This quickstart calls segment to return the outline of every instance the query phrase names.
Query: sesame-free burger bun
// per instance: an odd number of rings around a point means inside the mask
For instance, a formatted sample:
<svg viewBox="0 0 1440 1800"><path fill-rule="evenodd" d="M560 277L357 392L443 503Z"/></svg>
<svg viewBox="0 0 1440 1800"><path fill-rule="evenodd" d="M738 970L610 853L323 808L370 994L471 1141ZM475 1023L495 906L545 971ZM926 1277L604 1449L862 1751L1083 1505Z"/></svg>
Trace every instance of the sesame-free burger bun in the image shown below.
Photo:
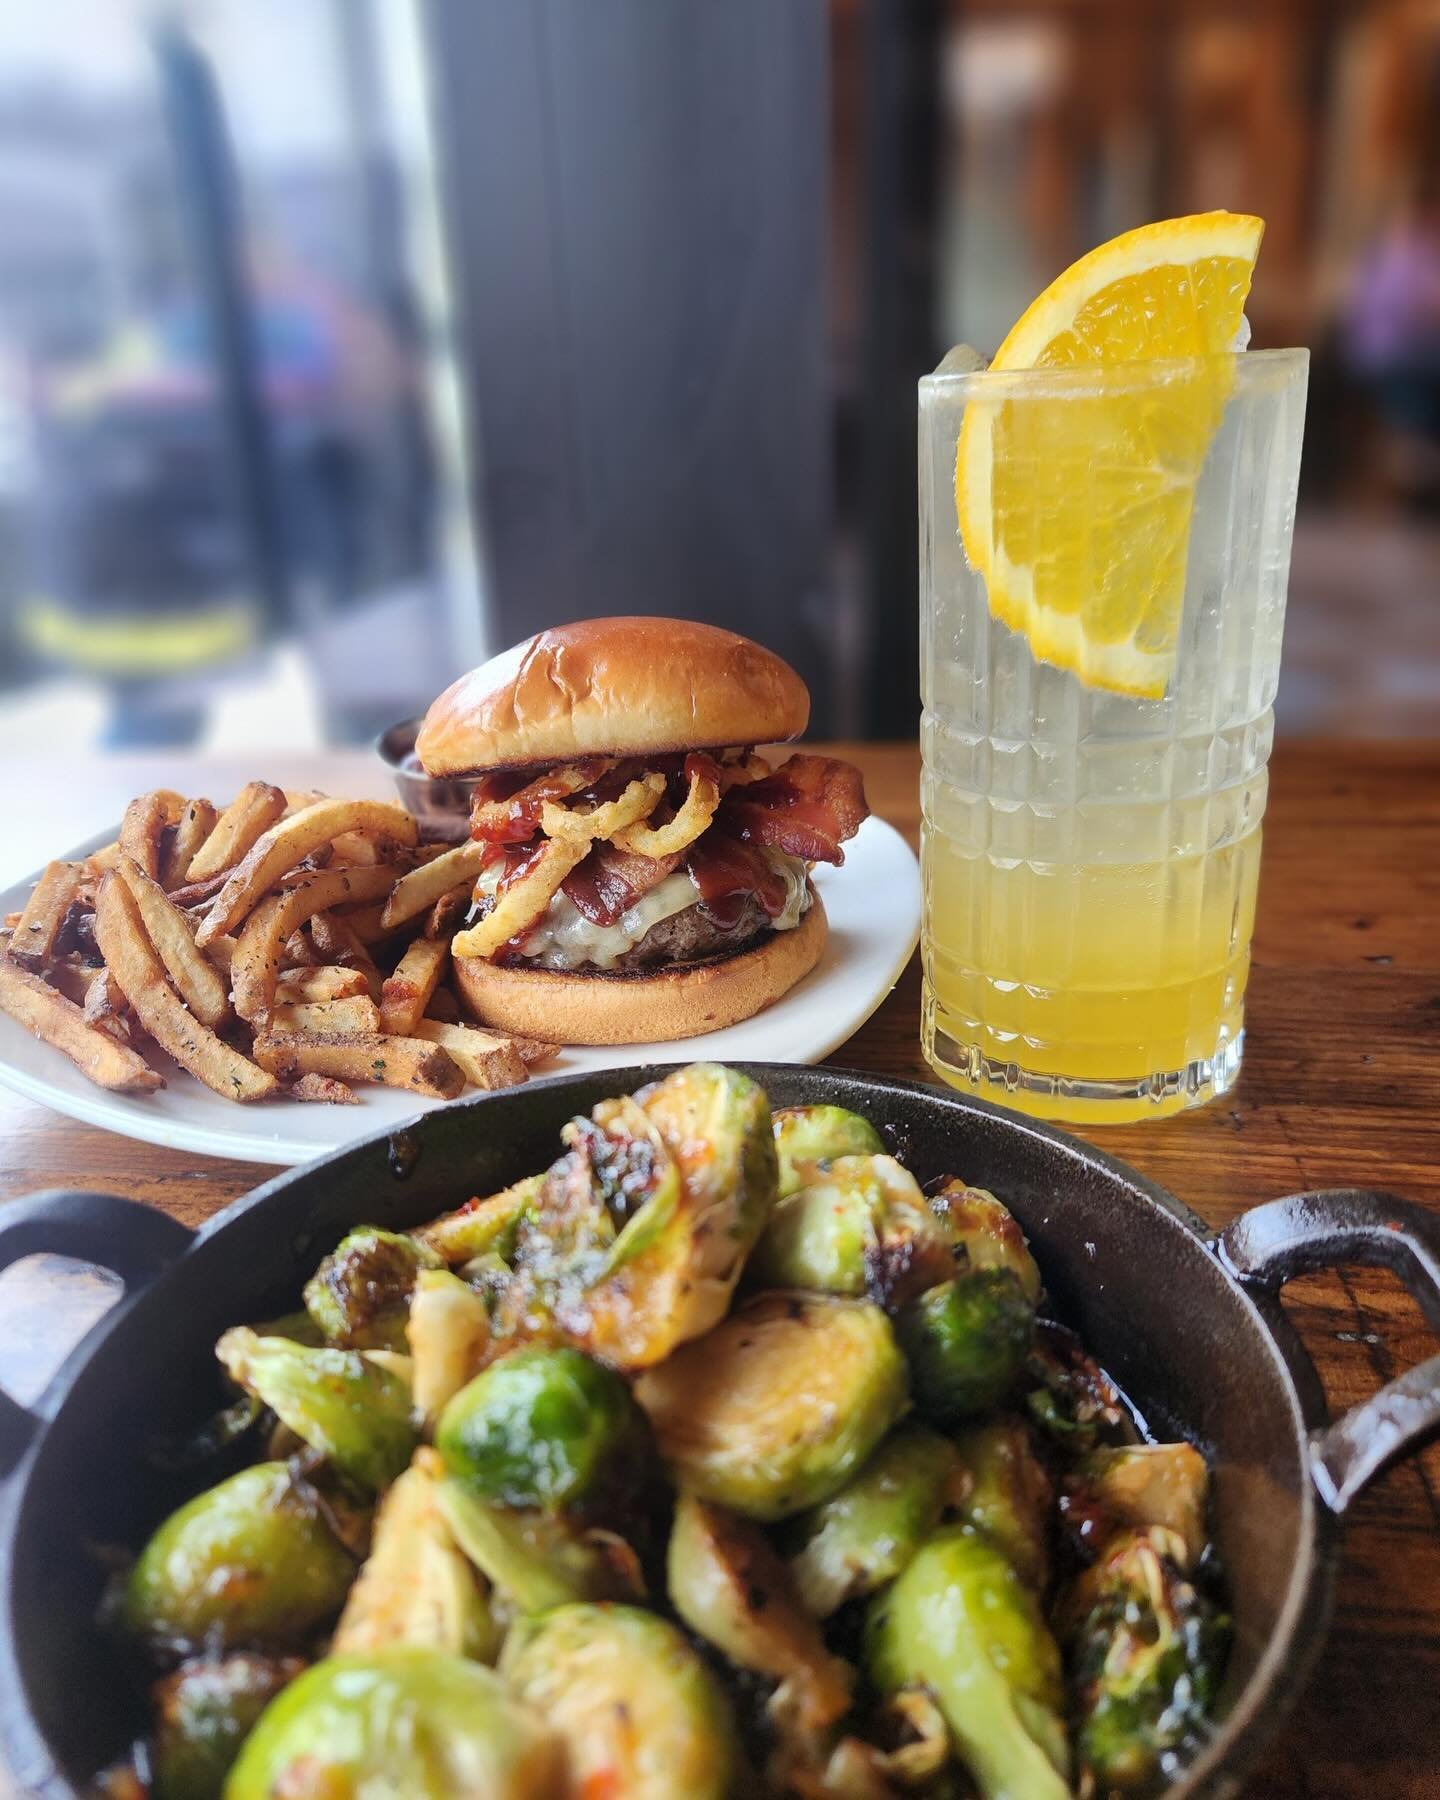
<svg viewBox="0 0 1440 1800"><path fill-rule="evenodd" d="M638 974L576 973L497 965L483 958L453 958L453 976L464 1005L480 1023L498 1031L571 1045L610 1045L682 1039L723 1028L759 1013L800 981L818 963L828 935L827 917L817 894L797 928L766 933L755 948L718 960Z"/></svg>
<svg viewBox="0 0 1440 1800"><path fill-rule="evenodd" d="M496 769L558 764L594 755L635 756L778 742L799 736L809 721L809 694L799 675L780 658L748 639L712 625L642 616L587 620L542 631L459 679L431 705L417 738L416 751L429 775L449 777Z"/></svg>

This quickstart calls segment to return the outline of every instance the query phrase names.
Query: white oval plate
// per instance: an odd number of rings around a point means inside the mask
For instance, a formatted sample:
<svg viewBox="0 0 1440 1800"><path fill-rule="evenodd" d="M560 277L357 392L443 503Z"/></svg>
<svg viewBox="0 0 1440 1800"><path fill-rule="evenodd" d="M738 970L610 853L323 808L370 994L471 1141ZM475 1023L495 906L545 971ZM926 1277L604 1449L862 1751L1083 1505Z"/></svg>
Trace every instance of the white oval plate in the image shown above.
<svg viewBox="0 0 1440 1800"><path fill-rule="evenodd" d="M670 1060L756 1060L816 1063L850 1037L890 992L914 950L919 935L920 887L916 858L895 828L871 816L847 847L841 868L817 867L814 877L829 916L829 938L821 961L807 977L766 1011L728 1029L669 1043L567 1049L534 1080L578 1072ZM298 1164L445 1102L420 1100L402 1091L376 1087L359 1088L362 1104L352 1107L281 1101L246 1106L224 1100L183 1071L166 1062L167 1088L147 1097L111 1093L88 1082L59 1051L35 1039L9 1017L0 1013L0 1084L59 1112L142 1141L196 1153L273 1165ZM0 911L20 910L34 879L0 893ZM72 861L111 839L113 831L70 853Z"/></svg>

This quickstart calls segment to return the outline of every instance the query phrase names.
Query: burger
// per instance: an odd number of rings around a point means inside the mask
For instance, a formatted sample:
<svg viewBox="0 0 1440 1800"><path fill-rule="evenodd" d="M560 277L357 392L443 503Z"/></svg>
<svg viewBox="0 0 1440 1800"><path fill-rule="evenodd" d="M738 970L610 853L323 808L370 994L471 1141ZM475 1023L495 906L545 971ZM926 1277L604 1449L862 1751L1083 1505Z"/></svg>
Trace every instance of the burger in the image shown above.
<svg viewBox="0 0 1440 1800"><path fill-rule="evenodd" d="M470 829L478 872L468 919L453 941L455 983L475 1018L499 1030L573 1044L615 1044L677 1039L715 1030L756 1014L800 981L819 960L828 934L824 908L809 878L814 863L842 863L843 847L868 814L860 772L837 759L797 753L774 765L756 749L800 736L809 721L809 690L787 663L745 637L711 626L657 617L592 619L542 632L460 679L431 705L416 741L417 755L430 776L474 779Z"/></svg>

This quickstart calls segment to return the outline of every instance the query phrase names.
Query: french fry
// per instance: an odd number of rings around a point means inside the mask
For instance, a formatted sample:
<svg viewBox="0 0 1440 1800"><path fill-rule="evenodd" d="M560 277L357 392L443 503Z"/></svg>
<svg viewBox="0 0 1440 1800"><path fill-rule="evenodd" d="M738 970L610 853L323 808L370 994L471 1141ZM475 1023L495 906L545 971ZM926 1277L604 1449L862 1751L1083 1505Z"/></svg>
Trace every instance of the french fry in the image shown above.
<svg viewBox="0 0 1440 1800"><path fill-rule="evenodd" d="M229 971L239 944L233 935L225 934L213 940L206 948L204 953L217 967Z"/></svg>
<svg viewBox="0 0 1440 1800"><path fill-rule="evenodd" d="M217 810L208 799L192 798L186 804L162 858L159 880L167 893L187 882L191 863L199 849L211 834L217 819Z"/></svg>
<svg viewBox="0 0 1440 1800"><path fill-rule="evenodd" d="M86 857L84 866L87 876L97 878L117 865L121 853L118 838Z"/></svg>
<svg viewBox="0 0 1440 1800"><path fill-rule="evenodd" d="M112 972L104 965L88 978L82 1009L86 1022L124 1037L128 1032L129 1006Z"/></svg>
<svg viewBox="0 0 1440 1800"><path fill-rule="evenodd" d="M381 1029L390 1035L413 1036L449 961L449 941L420 937L411 943L392 974L383 983L380 1007Z"/></svg>
<svg viewBox="0 0 1440 1800"><path fill-rule="evenodd" d="M87 1022L81 1008L43 980L6 958L0 958L0 1008L39 1038L65 1054L88 1079L100 1086L115 1092L154 1092L165 1085L162 1077L133 1050L96 1025Z"/></svg>
<svg viewBox="0 0 1440 1800"><path fill-rule="evenodd" d="M366 983L360 971L338 965L326 965L312 968L298 968L282 971L277 984L276 1001L281 1004L312 1004L366 994Z"/></svg>
<svg viewBox="0 0 1440 1800"><path fill-rule="evenodd" d="M290 816L313 805L317 802L328 797L322 790L287 790L284 795L285 803L285 816Z"/></svg>
<svg viewBox="0 0 1440 1800"><path fill-rule="evenodd" d="M15 925L9 954L28 967L41 970L49 964L82 882L82 866L76 863L51 861L41 875Z"/></svg>
<svg viewBox="0 0 1440 1800"><path fill-rule="evenodd" d="M423 935L429 938L450 937L459 928L470 905L472 888L468 881L456 887L436 901L430 910L423 928Z"/></svg>
<svg viewBox="0 0 1440 1800"><path fill-rule="evenodd" d="M368 906L362 907L340 914L340 918L359 943L367 946L395 935L394 930L383 923L383 903L378 902Z"/></svg>
<svg viewBox="0 0 1440 1800"><path fill-rule="evenodd" d="M311 1072L344 1080L378 1083L441 1099L455 1098L464 1087L465 1077L455 1060L440 1046L415 1037L393 1037L375 1033L321 1035L263 1033L255 1038L255 1056L260 1065L288 1082Z"/></svg>
<svg viewBox="0 0 1440 1800"><path fill-rule="evenodd" d="M510 1040L527 1069L544 1065L554 1059L560 1053L560 1045L530 1038L515 1036Z"/></svg>
<svg viewBox="0 0 1440 1800"><path fill-rule="evenodd" d="M310 929L313 947L321 961L335 962L356 969L364 977L367 993L379 1004L383 982L382 975L366 947L344 920L327 911L318 914L311 920Z"/></svg>
<svg viewBox="0 0 1440 1800"><path fill-rule="evenodd" d="M334 839L332 846L335 856L351 866L370 866L381 860L381 854L374 841L357 832L346 832Z"/></svg>
<svg viewBox="0 0 1440 1800"><path fill-rule="evenodd" d="M113 871L104 877L96 900L97 935L104 958L139 1020L167 1053L209 1087L233 1100L256 1100L274 1095L277 1085L273 1076L216 1037L212 1031L185 1009L168 984L162 962L147 938L134 897L120 873Z"/></svg>
<svg viewBox="0 0 1440 1800"><path fill-rule="evenodd" d="M565 878L589 852L589 839L581 837L572 841L546 840L525 873L500 895L491 912L452 940L452 952L456 957L492 955L511 938L527 929L544 911L553 895Z"/></svg>
<svg viewBox="0 0 1440 1800"><path fill-rule="evenodd" d="M230 1011L227 983L195 944L192 927L185 914L173 904L158 882L146 876L132 859L122 858L118 872L133 898L145 931L185 1005L198 1020L215 1031L227 1020Z"/></svg>
<svg viewBox="0 0 1440 1800"><path fill-rule="evenodd" d="M269 828L259 837L214 901L196 937L202 948L209 939L238 925L283 875L312 850L351 830L413 848L419 835L414 819L400 807L377 801L321 800Z"/></svg>
<svg viewBox="0 0 1440 1800"><path fill-rule="evenodd" d="M231 871L227 868L199 881L189 881L170 891L170 896L176 905L186 908L196 907L213 898L223 886Z"/></svg>
<svg viewBox="0 0 1440 1800"><path fill-rule="evenodd" d="M374 1033L383 1029L379 1010L367 994L307 1003L276 1003L270 1011L270 1028L277 1033L324 1033L328 1034L365 1032Z"/></svg>
<svg viewBox="0 0 1440 1800"><path fill-rule="evenodd" d="M130 802L124 814L118 842L121 855L130 857L153 879L159 872L162 836L167 828L176 824L185 806L184 797L171 790L160 789L137 797Z"/></svg>
<svg viewBox="0 0 1440 1800"><path fill-rule="evenodd" d="M242 930L231 966L232 1000L238 1015L261 1030L275 995L283 945L305 922L328 907L346 902L363 903L379 897L393 881L393 870L382 866L368 869L323 871L296 886L267 897L251 914Z"/></svg>
<svg viewBox="0 0 1440 1800"><path fill-rule="evenodd" d="M343 1081L311 1071L299 1077L287 1091L287 1097L299 1101L346 1105L357 1105L361 1103L351 1087Z"/></svg>
<svg viewBox="0 0 1440 1800"><path fill-rule="evenodd" d="M445 1049L460 1067L469 1081L480 1088L492 1090L519 1085L528 1079L526 1064L511 1041L478 1028L421 1018L413 1035Z"/></svg>
<svg viewBox="0 0 1440 1800"><path fill-rule="evenodd" d="M319 967L323 960L315 949L304 929L299 928L286 939L282 951L282 968L286 969Z"/></svg>
<svg viewBox="0 0 1440 1800"><path fill-rule="evenodd" d="M486 852L486 845L468 840L401 877L386 902L384 919L387 926L396 927L431 907L446 894L458 886L471 884L479 874Z"/></svg>
<svg viewBox="0 0 1440 1800"><path fill-rule="evenodd" d="M84 1010L95 972L94 966L62 958L56 960L44 973L44 979L68 999ZM88 1023L99 1023L93 1019L87 1019Z"/></svg>
<svg viewBox="0 0 1440 1800"><path fill-rule="evenodd" d="M286 795L270 783L250 782L220 815L212 831L196 852L187 873L189 881L194 882L231 868L243 859L259 837L285 813Z"/></svg>

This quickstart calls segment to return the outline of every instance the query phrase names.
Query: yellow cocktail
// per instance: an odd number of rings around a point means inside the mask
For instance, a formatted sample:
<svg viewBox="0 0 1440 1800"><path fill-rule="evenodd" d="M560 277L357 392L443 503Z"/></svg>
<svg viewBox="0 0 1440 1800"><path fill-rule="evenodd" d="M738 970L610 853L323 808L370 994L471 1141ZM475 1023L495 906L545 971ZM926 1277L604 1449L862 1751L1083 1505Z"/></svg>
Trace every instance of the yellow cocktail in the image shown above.
<svg viewBox="0 0 1440 1800"><path fill-rule="evenodd" d="M1225 1091L1238 1068L1308 364L1305 352L1230 353L1237 333L1259 222L1210 215L1153 228L1094 254L1088 288L1069 271L1023 319L1006 343L1039 366L937 374L921 382L924 967L923 1045L935 1069L950 1082L1042 1116L1096 1121L1158 1116ZM1124 311L1128 285L1181 343L1179 353L1114 364L1080 357ZM1188 325L1174 295L1192 288Z"/></svg>

